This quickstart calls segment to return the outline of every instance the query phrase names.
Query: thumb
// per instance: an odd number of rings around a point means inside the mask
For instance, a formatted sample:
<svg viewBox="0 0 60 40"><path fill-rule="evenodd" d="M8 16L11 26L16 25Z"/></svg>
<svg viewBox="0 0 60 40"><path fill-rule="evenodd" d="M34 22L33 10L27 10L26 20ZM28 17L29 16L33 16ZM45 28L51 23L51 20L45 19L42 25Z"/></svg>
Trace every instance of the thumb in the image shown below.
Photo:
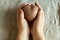
<svg viewBox="0 0 60 40"><path fill-rule="evenodd" d="M39 3L40 2L35 2L35 5L40 9L42 9Z"/></svg>

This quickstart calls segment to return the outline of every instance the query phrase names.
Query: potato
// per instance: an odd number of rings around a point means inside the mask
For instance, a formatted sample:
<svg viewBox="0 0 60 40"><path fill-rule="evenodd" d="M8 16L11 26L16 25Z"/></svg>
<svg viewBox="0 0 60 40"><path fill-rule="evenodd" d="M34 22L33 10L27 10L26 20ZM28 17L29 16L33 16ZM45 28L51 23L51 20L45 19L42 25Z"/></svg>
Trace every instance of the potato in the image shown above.
<svg viewBox="0 0 60 40"><path fill-rule="evenodd" d="M28 5L30 4L26 5L21 9L24 11L25 18L29 21L33 21L33 20L36 16L38 11L38 7L34 5Z"/></svg>

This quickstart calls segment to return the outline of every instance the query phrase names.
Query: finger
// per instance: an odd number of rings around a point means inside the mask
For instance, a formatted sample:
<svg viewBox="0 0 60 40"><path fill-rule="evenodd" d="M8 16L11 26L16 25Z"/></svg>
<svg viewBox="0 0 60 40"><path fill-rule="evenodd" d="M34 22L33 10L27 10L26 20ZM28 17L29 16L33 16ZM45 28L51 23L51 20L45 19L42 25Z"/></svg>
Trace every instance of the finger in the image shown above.
<svg viewBox="0 0 60 40"><path fill-rule="evenodd" d="M17 14L17 19L18 23L19 21L23 21L24 17L24 13L22 9L18 9Z"/></svg>
<svg viewBox="0 0 60 40"><path fill-rule="evenodd" d="M35 5L40 9L42 9L39 3L37 2L35 2Z"/></svg>
<svg viewBox="0 0 60 40"><path fill-rule="evenodd" d="M39 10L37 16L36 20L39 21L44 21L44 11L43 10Z"/></svg>
<svg viewBox="0 0 60 40"><path fill-rule="evenodd" d="M26 5L28 4L24 3L19 6L20 9Z"/></svg>

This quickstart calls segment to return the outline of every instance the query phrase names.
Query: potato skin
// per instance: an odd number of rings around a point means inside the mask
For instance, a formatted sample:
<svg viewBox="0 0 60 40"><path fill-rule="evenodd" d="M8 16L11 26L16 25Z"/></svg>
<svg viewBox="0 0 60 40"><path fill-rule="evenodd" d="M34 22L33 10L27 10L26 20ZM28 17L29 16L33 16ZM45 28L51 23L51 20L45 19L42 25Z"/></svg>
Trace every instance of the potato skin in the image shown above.
<svg viewBox="0 0 60 40"><path fill-rule="evenodd" d="M38 11L38 7L34 5L27 5L22 8L22 9L24 12L25 18L29 21L33 21L33 20L36 16Z"/></svg>

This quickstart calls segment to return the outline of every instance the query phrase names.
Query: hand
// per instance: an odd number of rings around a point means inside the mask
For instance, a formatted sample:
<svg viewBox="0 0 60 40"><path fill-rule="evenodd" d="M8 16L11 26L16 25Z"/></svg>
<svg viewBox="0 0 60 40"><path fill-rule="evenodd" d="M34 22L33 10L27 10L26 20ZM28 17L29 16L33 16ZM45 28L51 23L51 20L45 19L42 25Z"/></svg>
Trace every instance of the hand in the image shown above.
<svg viewBox="0 0 60 40"><path fill-rule="evenodd" d="M41 7L38 3L35 3L35 6L36 4L39 8L36 19L34 21L32 27L33 25L33 29L36 29L40 31L43 30L44 23L45 19L44 16L44 12ZM35 28L35 26L36 26L36 27Z"/></svg>
<svg viewBox="0 0 60 40"><path fill-rule="evenodd" d="M44 16L44 12L41 7L38 3L35 3L35 6L36 4L39 8L39 12L38 10L37 16L33 23L31 31L33 38L33 40L45 40L45 38L43 32L44 23L45 19Z"/></svg>
<svg viewBox="0 0 60 40"><path fill-rule="evenodd" d="M17 40L28 40L29 35L29 31L28 24L25 18L24 17L24 13L22 9L19 9L22 7L20 7L17 12L17 23L18 31L18 35Z"/></svg>
<svg viewBox="0 0 60 40"><path fill-rule="evenodd" d="M17 10L20 12L18 13L17 14L17 19L18 31L24 30L28 30L28 24L24 17L24 13L22 9Z"/></svg>

